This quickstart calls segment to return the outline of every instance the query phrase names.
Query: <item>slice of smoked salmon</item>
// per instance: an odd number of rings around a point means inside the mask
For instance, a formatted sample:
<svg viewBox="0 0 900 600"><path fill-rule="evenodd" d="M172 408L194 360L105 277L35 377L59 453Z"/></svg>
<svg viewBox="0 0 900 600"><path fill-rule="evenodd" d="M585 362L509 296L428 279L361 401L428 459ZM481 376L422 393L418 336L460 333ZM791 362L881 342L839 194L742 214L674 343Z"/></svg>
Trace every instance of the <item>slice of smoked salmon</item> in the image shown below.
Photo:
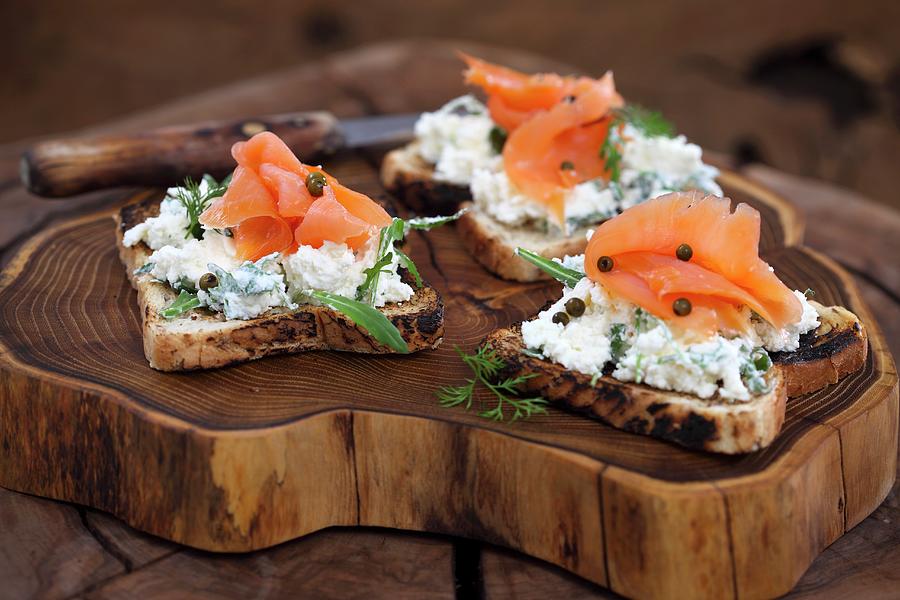
<svg viewBox="0 0 900 600"><path fill-rule="evenodd" d="M482 88L488 96L487 106L493 121L508 131L511 132L539 111L549 109L570 93L576 82L575 77L564 77L550 73L529 75L473 57L464 53L459 54L468 66L465 72L465 82Z"/></svg>
<svg viewBox="0 0 900 600"><path fill-rule="evenodd" d="M209 207L200 216L199 221L204 225L215 228L225 228L235 226L249 218L265 216L270 217L280 217L275 199L263 182L255 172L239 165L233 173L231 182L224 195L213 200Z"/></svg>
<svg viewBox="0 0 900 600"><path fill-rule="evenodd" d="M559 103L548 110L538 113L510 134L503 149L504 169L511 182L519 192L545 205L558 225L565 229L565 200L569 189L577 183L603 175L605 168L599 152L608 128L607 114L622 103L616 92L610 73L597 81L583 81L574 87L574 100ZM564 171L561 167L565 160L574 164L574 173Z"/></svg>
<svg viewBox="0 0 900 600"><path fill-rule="evenodd" d="M236 142L232 148L232 155L239 165L251 170L258 172L262 164L267 163L298 174L302 172L302 163L284 142L272 132L265 131L255 135L245 142Z"/></svg>
<svg viewBox="0 0 900 600"><path fill-rule="evenodd" d="M313 203L315 199L309 191L306 185L305 178L298 174L269 163L263 163L259 169L259 175L276 199L278 212L284 217L303 217Z"/></svg>
<svg viewBox="0 0 900 600"><path fill-rule="evenodd" d="M362 246L377 228L370 223L350 213L336 198L329 185L323 189L323 196L315 201L294 233L299 244L312 246L318 248L326 241L331 241L337 243L345 243L355 250Z"/></svg>
<svg viewBox="0 0 900 600"><path fill-rule="evenodd" d="M255 261L263 257L276 252L286 252L293 244L293 233L290 226L284 218L260 217L250 217L231 229L235 244L236 255L243 260Z"/></svg>
<svg viewBox="0 0 900 600"><path fill-rule="evenodd" d="M391 218L383 208L366 195L348 188L319 167L303 164L277 136L269 132L263 132L233 146L232 153L238 164L225 195L214 200L200 218L202 224L217 228L232 228L238 257L252 261L275 252L293 253L299 244L309 244L319 247L326 240L347 244L356 250L381 228L391 224ZM327 182L320 197L313 197L306 185L307 176L313 172L322 172Z"/></svg>
<svg viewBox="0 0 900 600"><path fill-rule="evenodd" d="M585 254L585 267L588 277L608 288L610 292L634 302L657 316L692 329L708 328L711 322L693 314L697 307L708 307L717 313L716 327L740 330L746 328L746 316L740 313L739 307L746 306L778 328L800 321L802 307L789 288L783 284L758 255L760 220L758 211L741 203L732 214L729 200L694 192L675 192L643 203L600 225L593 234ZM671 303L680 296L691 300L694 309L688 317L675 316ZM678 260L674 254L680 244L689 244L694 254L688 262ZM611 271L601 272L597 263L601 256L611 256L614 265Z"/></svg>

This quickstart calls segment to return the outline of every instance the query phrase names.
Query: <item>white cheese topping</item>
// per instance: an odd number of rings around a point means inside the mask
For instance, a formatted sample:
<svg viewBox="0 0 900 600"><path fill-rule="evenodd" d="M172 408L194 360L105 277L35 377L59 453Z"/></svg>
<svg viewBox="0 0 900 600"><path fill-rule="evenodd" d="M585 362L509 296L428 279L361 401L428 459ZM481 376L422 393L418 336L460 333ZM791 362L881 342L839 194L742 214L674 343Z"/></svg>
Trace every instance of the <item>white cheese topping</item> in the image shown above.
<svg viewBox="0 0 900 600"><path fill-rule="evenodd" d="M415 125L415 133L418 143L419 153L426 161L435 165L434 179L464 186L471 182L474 170L499 161L499 156L494 152L489 139L489 134L494 125L488 114L487 108L473 96L467 95L452 100L435 112L423 113Z"/></svg>
<svg viewBox="0 0 900 600"><path fill-rule="evenodd" d="M373 266L377 258L377 237L373 236L357 255L345 244L337 244L327 241L318 249L306 245L300 246L295 253L282 257L290 294L305 294L313 290L330 292L350 298L355 298L357 289L366 279L365 270ZM403 302L409 300L414 292L412 287L402 281L397 271L399 260L395 252L393 260L384 270L379 277L375 305L380 307L393 302Z"/></svg>
<svg viewBox="0 0 900 600"><path fill-rule="evenodd" d="M179 201L171 198L165 198L160 205L160 214L132 227L124 233L123 240L124 247L131 247L138 243L143 242L153 250L168 246L181 247L189 241L188 229L190 224L186 209Z"/></svg>
<svg viewBox="0 0 900 600"><path fill-rule="evenodd" d="M705 399L716 395L728 402L743 402L768 389L759 363L767 361L760 346L770 351L786 349L785 339L790 341L791 349L796 349L798 336L818 326L815 311L803 297L804 315L799 323L779 332L773 329L766 338L715 335L699 342L678 337L665 323L628 302L611 298L603 287L584 278L573 289L565 288L562 297L535 319L521 324L525 345L569 369L598 377L608 365L614 366L612 376L622 381L642 383L661 389L690 393ZM584 314L570 319L567 325L553 322L553 315L565 310L565 302L572 298L580 298L587 305ZM583 267L583 257L566 257L559 262L570 268Z"/></svg>
<svg viewBox="0 0 900 600"><path fill-rule="evenodd" d="M291 301L286 292L285 280L281 265L277 261L278 253L263 258L255 262L246 261L234 269L226 270L213 263L208 264L208 270L217 276L217 285L206 290L197 290L197 296L203 306L224 314L227 319L250 319L260 315L275 307L296 308L296 304Z"/></svg>
<svg viewBox="0 0 900 600"><path fill-rule="evenodd" d="M202 306L224 314L227 319L251 319L276 307L294 309L298 305L291 299L296 297L305 302L315 302L306 295L312 291L326 291L355 299L357 289L366 279L365 271L376 263L378 236L374 237L356 254L347 245L325 242L320 249L302 245L294 254L286 255L274 254L255 262L241 262L236 256L233 239L212 229L205 229L201 241L188 234L189 221L182 203L174 198L178 188L170 188L160 206L160 216L152 217L124 232L124 244L130 247L142 241L154 250L140 271L178 291L185 290L196 294ZM414 294L412 287L402 281L398 273L399 257L395 252L392 262L384 267L379 277L374 305L381 307L385 304L408 301ZM205 290L199 289L199 280L207 273L216 274L219 285ZM205 178L200 184L202 194L207 184Z"/></svg>
<svg viewBox="0 0 900 600"><path fill-rule="evenodd" d="M756 336L757 345L762 345L769 351L775 352L780 351L792 352L799 348L801 335L818 327L819 323L818 314L816 310L809 302L802 292L794 290L794 294L802 304L803 310L800 321L783 329L777 329L767 322L762 320L753 320L752 322Z"/></svg>
<svg viewBox="0 0 900 600"><path fill-rule="evenodd" d="M166 245L153 252L146 261L151 266L149 273L153 278L167 283L175 289L197 289L199 280L205 273L210 272L208 264L214 264L225 270L235 269L241 262L236 258L233 240L212 230L206 230L201 241L192 237L179 246L173 245Z"/></svg>
<svg viewBox="0 0 900 600"><path fill-rule="evenodd" d="M126 231L123 236L123 246L131 247L138 243L143 242L152 249L156 250L166 246L181 247L188 243L192 237L188 235L188 229L190 225L188 214L184 206L176 197L182 188L176 187L167 188L166 197L161 201L159 215L155 217L151 217ZM198 184L200 195L206 194L209 190L209 183L205 176Z"/></svg>
<svg viewBox="0 0 900 600"><path fill-rule="evenodd" d="M506 226L543 225L550 217L545 205L520 193L511 183L503 170L502 157L494 153L489 140L489 134L494 125L485 106L472 96L463 96L449 102L436 112L423 114L415 126L420 156L435 166L435 179L469 186L477 208ZM715 181L718 170L702 162L702 151L700 147L687 141L685 137L648 137L628 124L621 135L614 133L622 147L620 182L609 184L602 179L580 183L570 190L565 201L566 226L579 226L604 220L633 205L669 192L693 188L721 196L722 191Z"/></svg>
<svg viewBox="0 0 900 600"><path fill-rule="evenodd" d="M474 171L470 187L476 207L499 222L508 226L517 226L525 223L547 218L547 212L544 206L528 197L517 192L510 181L504 170L494 171L480 167Z"/></svg>

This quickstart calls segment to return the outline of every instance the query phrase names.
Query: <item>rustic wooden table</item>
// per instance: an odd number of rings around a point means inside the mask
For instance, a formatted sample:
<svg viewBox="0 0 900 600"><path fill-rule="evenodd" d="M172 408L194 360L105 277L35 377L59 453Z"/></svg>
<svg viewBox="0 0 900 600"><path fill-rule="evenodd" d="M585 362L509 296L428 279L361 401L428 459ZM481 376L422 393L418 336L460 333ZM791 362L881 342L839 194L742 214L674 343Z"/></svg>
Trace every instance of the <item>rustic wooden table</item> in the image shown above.
<svg viewBox="0 0 900 600"><path fill-rule="evenodd" d="M331 529L263 551L242 555L213 555L173 544L134 530L114 518L96 511L0 489L0 598L133 597L374 597L615 597L611 593L549 565L506 550L466 540L377 529ZM422 42L371 47L340 55L314 66L302 67L223 88L92 130L125 131L176 122L328 107L341 116L428 109L461 92L459 66L446 44ZM741 170L799 205L807 217L807 243L835 258L855 276L864 296L879 319L896 358L900 353L900 215L851 192L753 165ZM900 493L896 484L886 501L872 515L822 553L792 592L793 597L896 597L900 588ZM4 259L33 232L61 219L114 203L122 195L110 192L55 202L30 197L18 183L18 155L25 143L0 146L0 251ZM485 48L470 48L489 57L534 70L552 68L552 64L521 53Z"/></svg>

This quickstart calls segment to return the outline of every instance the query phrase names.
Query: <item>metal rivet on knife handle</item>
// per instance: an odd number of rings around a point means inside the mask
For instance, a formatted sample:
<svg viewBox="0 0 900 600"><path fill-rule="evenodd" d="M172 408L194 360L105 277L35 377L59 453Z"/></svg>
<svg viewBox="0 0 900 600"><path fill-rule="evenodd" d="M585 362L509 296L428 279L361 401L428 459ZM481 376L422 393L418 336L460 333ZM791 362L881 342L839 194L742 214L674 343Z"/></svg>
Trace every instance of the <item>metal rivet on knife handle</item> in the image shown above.
<svg viewBox="0 0 900 600"><path fill-rule="evenodd" d="M259 121L247 121L242 125L241 130L244 135L249 138L268 129L266 125Z"/></svg>

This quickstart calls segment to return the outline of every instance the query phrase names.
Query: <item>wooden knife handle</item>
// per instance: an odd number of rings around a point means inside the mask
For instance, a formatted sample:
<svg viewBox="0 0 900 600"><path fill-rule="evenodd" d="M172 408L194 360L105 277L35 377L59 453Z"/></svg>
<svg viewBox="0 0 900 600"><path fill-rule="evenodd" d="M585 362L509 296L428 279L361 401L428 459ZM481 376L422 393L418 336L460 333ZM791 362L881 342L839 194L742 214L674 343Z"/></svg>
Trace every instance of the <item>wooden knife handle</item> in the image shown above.
<svg viewBox="0 0 900 600"><path fill-rule="evenodd" d="M232 145L262 131L272 131L280 137L303 159L335 152L345 143L337 119L328 112L305 112L231 121L220 121L161 129L137 134L82 139L76 138L41 142L27 150L21 159L21 178L27 189L35 194L48 197L64 197L95 190L121 186L170 186L178 184L188 175L198 179L206 172L220 179L233 169L235 164L230 152Z"/></svg>

